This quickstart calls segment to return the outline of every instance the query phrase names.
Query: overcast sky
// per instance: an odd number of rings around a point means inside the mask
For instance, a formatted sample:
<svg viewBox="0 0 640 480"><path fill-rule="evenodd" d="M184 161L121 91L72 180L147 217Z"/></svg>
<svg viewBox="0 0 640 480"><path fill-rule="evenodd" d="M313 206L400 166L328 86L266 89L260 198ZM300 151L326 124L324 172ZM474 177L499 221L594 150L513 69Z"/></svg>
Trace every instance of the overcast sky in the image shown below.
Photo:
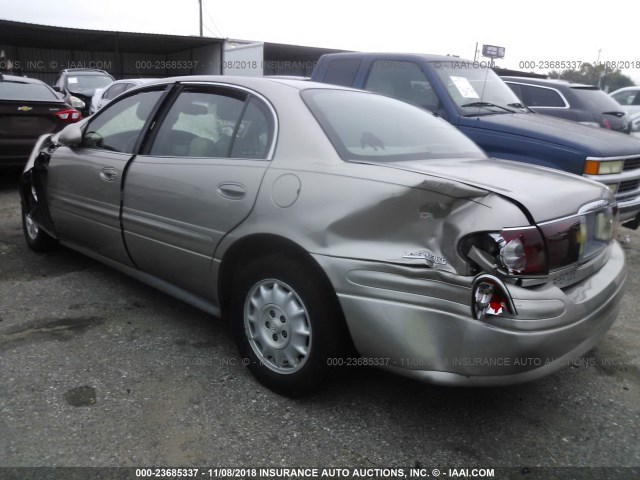
<svg viewBox="0 0 640 480"><path fill-rule="evenodd" d="M640 1L610 4L579 1L541 0L526 3L502 0L471 1L459 0L440 2L421 0L388 1L370 0L324 0L319 3L289 0L204 0L204 35L232 38L368 51L393 51L450 54L473 59L476 43L506 46L506 57L497 64L509 68L522 69L522 62L572 61L594 63L600 54L600 61L629 62L624 72L640 85L640 53L635 34L640 11ZM199 35L198 0L53 0L0 0L0 18L33 23L82 28L190 35ZM543 66L532 70L545 73L548 69Z"/></svg>

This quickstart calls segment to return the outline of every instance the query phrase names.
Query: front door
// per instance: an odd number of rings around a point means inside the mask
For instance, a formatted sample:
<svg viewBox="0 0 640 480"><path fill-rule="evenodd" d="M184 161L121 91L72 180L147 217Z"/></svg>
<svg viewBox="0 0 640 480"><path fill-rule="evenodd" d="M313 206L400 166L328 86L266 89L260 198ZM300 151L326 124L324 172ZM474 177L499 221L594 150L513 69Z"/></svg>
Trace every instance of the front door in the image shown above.
<svg viewBox="0 0 640 480"><path fill-rule="evenodd" d="M73 246L128 265L132 265L125 249L120 224L121 188L126 166L131 159L139 136L152 108L161 96L162 90L141 92L110 105L90 120L84 131L81 145L74 147L60 146L53 154L49 163L47 193L50 213L59 239Z"/></svg>

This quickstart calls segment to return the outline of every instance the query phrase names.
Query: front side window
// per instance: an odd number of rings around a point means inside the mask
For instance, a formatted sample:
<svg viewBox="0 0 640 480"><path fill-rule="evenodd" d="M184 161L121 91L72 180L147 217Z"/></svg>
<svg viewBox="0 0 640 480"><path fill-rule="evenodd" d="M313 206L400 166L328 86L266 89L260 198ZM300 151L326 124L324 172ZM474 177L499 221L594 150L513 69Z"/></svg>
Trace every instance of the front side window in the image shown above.
<svg viewBox="0 0 640 480"><path fill-rule="evenodd" d="M484 153L467 137L445 121L420 108L383 96L360 92L318 89L309 89L302 93L303 99L321 126L341 158L346 161L365 161L388 162L410 160L421 160L451 158L486 158Z"/></svg>
<svg viewBox="0 0 640 480"><path fill-rule="evenodd" d="M162 90L155 90L136 93L119 101L112 102L97 114L86 127L83 139L82 146L89 148L95 148L117 152L132 153L140 133L151 112L162 94Z"/></svg>
<svg viewBox="0 0 640 480"><path fill-rule="evenodd" d="M150 152L151 155L173 157L204 157L209 158L224 157L262 159L267 158L273 135L273 121L270 113L261 101L242 92L220 92L184 91L178 97L162 122Z"/></svg>

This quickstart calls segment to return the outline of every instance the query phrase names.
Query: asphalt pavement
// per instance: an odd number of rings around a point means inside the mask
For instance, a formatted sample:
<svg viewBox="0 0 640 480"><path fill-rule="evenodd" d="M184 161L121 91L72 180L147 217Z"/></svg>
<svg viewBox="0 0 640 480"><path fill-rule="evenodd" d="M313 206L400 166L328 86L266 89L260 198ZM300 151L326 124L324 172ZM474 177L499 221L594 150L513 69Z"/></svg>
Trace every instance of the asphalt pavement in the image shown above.
<svg viewBox="0 0 640 480"><path fill-rule="evenodd" d="M532 383L504 388L447 388L420 383L367 367L344 368L320 393L297 401L278 396L257 383L240 361L227 324L64 247L45 255L29 251L23 241L17 188L19 172L0 172L0 467L103 466L354 467L381 468L443 465L451 467L516 467L523 478L535 478L528 473L536 467L639 467L640 459L640 233L621 229L630 274L620 316L602 342L591 353L555 374ZM631 478L637 471L624 470L619 478Z"/></svg>

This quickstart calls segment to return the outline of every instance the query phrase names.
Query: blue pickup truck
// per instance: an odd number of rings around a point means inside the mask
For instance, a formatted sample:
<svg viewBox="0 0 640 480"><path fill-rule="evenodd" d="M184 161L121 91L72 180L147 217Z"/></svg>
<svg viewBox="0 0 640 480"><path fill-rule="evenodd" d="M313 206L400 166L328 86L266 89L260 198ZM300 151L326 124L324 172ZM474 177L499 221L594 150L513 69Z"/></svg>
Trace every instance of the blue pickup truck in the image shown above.
<svg viewBox="0 0 640 480"><path fill-rule="evenodd" d="M619 209L621 223L636 230L640 223L640 141L626 134L589 126L535 113L525 107L507 85L488 67L487 62L476 62L448 56L415 54L361 53L340 53L321 56L310 80L368 90L391 96L427 109L457 127L493 157L518 161L549 167L584 176L605 183L615 194Z"/></svg>

